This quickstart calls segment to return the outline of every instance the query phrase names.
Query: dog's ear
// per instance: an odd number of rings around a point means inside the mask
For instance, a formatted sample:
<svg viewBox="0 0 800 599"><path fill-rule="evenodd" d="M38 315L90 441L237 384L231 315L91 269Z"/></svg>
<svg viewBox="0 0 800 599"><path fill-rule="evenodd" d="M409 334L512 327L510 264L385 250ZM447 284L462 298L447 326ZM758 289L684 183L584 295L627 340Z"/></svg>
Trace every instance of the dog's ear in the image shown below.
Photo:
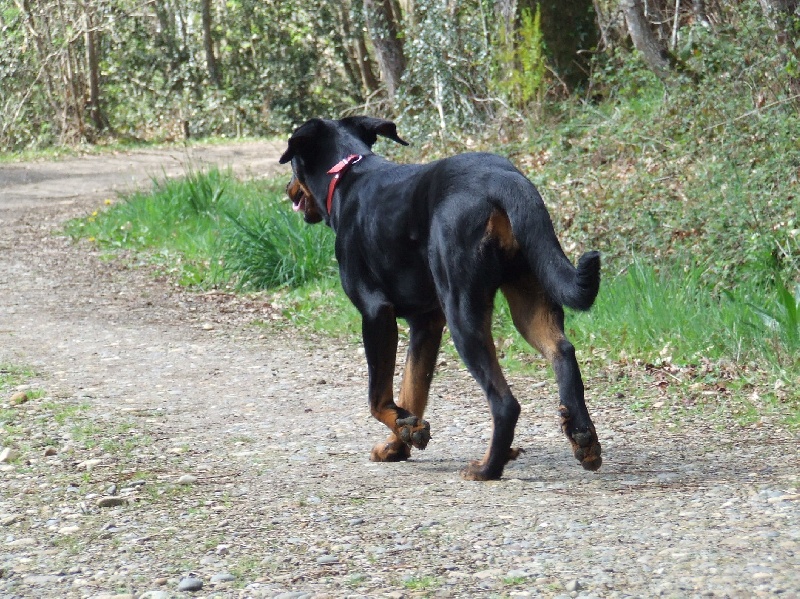
<svg viewBox="0 0 800 599"><path fill-rule="evenodd" d="M409 146L409 143L400 138L397 133L396 124L389 120L365 116L345 117L341 122L348 125L357 132L359 138L371 147L376 141L378 135L385 137L405 146Z"/></svg>
<svg viewBox="0 0 800 599"><path fill-rule="evenodd" d="M286 150L279 160L279 164L285 164L289 162L302 150L303 146L307 145L317 137L318 130L322 122L320 119L311 119L296 129L288 141L288 146Z"/></svg>

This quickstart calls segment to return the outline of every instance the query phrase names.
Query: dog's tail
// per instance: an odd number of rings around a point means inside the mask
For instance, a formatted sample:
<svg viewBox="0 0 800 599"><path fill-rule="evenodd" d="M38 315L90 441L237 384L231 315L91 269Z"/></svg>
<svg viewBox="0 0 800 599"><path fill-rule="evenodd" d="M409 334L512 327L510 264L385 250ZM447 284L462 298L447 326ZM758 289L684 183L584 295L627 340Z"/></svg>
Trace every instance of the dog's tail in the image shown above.
<svg viewBox="0 0 800 599"><path fill-rule="evenodd" d="M596 251L585 252L579 259L577 269L570 261L564 253L556 235L550 216L540 195L533 185L526 178L525 193L511 192L507 186L503 195L492 194L497 200L493 203L504 210L509 217L513 234L529 263L534 273L546 292L554 302L578 310L589 310L595 301L600 285L600 253Z"/></svg>

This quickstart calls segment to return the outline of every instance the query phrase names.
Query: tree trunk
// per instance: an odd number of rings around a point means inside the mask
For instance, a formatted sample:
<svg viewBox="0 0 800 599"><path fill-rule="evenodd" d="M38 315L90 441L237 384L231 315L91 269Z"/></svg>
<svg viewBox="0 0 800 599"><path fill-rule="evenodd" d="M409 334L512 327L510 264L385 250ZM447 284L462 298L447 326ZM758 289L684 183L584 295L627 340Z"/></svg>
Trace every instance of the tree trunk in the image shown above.
<svg viewBox="0 0 800 599"><path fill-rule="evenodd" d="M89 86L90 96L89 100L90 116L95 125L97 131L102 131L105 127L106 123L102 113L101 105L100 92L99 62L97 52L96 33L92 10L88 4L84 5L85 17L85 38L87 65L89 72Z"/></svg>
<svg viewBox="0 0 800 599"><path fill-rule="evenodd" d="M45 47L43 39L31 8L29 0L17 0L17 4L25 18L27 28L26 39L32 38L37 50L37 53L45 81L48 101L50 105L52 113L52 117L51 121L55 121L59 117L60 110L57 98L57 93L55 89L55 78L52 72L49 56L50 50Z"/></svg>
<svg viewBox="0 0 800 599"><path fill-rule="evenodd" d="M642 55L648 66L659 78L664 79L670 74L670 63L666 49L659 41L654 34L647 19L645 18L642 0L621 0L620 5L624 13L629 33L635 47Z"/></svg>
<svg viewBox="0 0 800 599"><path fill-rule="evenodd" d="M692 10L696 20L698 23L707 29L711 29L711 24L708 18L707 13L705 0L693 0L692 5Z"/></svg>
<svg viewBox="0 0 800 599"><path fill-rule="evenodd" d="M66 117L74 122L78 139L86 139L86 130L84 122L85 82L81 76L75 52L72 47L77 38L68 36L71 22L67 16L62 0L57 0L59 24L64 34L64 54L62 58L62 75L65 93L64 104ZM69 119L65 123L65 129L62 135L62 142L69 127Z"/></svg>
<svg viewBox="0 0 800 599"><path fill-rule="evenodd" d="M213 85L219 88L223 87L220 75L218 63L214 51L214 46L212 33L211 0L202 0L202 8L201 15L203 34L203 41L209 78Z"/></svg>
<svg viewBox="0 0 800 599"><path fill-rule="evenodd" d="M379 87L379 82L373 70L373 66L368 53L366 42L362 34L358 34L356 38L357 47L356 48L359 68L364 87L368 96L375 92Z"/></svg>
<svg viewBox="0 0 800 599"><path fill-rule="evenodd" d="M495 14L496 18L503 30L507 39L512 39L514 34L516 21L517 4L517 0L495 0L494 5Z"/></svg>
<svg viewBox="0 0 800 599"><path fill-rule="evenodd" d="M399 19L397 17L398 7L394 6L392 0L364 0L364 12L371 39L374 47L389 100L393 101L399 87L401 77L405 69L405 58L400 33Z"/></svg>

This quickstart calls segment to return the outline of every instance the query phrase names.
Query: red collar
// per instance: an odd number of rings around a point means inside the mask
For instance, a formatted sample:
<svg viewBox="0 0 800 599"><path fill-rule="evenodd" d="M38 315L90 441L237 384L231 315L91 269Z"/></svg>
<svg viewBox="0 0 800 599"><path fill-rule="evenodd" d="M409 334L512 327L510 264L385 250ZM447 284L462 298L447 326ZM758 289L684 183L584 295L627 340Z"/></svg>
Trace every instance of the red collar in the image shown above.
<svg viewBox="0 0 800 599"><path fill-rule="evenodd" d="M326 203L328 214L330 215L331 211L333 196L336 186L339 180L347 171L354 164L360 161L363 157L363 155L352 154L345 158L330 169L327 173L333 175L329 185Z"/></svg>

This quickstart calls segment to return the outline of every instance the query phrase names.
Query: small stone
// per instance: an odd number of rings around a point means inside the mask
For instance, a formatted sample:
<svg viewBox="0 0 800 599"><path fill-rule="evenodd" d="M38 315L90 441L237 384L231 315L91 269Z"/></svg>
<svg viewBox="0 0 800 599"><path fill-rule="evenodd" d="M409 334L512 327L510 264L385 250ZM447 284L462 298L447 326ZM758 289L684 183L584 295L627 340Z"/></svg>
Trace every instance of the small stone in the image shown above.
<svg viewBox="0 0 800 599"><path fill-rule="evenodd" d="M201 579L191 576L188 577L184 578L179 582L177 589L179 591L197 591L203 588L203 582Z"/></svg>
<svg viewBox="0 0 800 599"><path fill-rule="evenodd" d="M189 474L184 474L177 480L177 484L182 485L191 485L197 482L197 477Z"/></svg>
<svg viewBox="0 0 800 599"><path fill-rule="evenodd" d="M78 463L76 466L77 469L82 470L90 471L96 466L101 463L101 459L90 459Z"/></svg>
<svg viewBox="0 0 800 599"><path fill-rule="evenodd" d="M25 403L30 400L29 392L23 391L12 394L9 401L11 405L20 405Z"/></svg>
<svg viewBox="0 0 800 599"><path fill-rule="evenodd" d="M170 599L170 592L155 590L157 591L148 591L139 596L139 599Z"/></svg>
<svg viewBox="0 0 800 599"><path fill-rule="evenodd" d="M61 582L62 579L60 577L52 575L31 575L23 578L23 582L27 584L34 585L50 585Z"/></svg>
<svg viewBox="0 0 800 599"><path fill-rule="evenodd" d="M800 500L800 494L794 493L790 493L792 494L787 494L774 497L770 497L767 501L770 503L780 503L786 501L795 501Z"/></svg>
<svg viewBox="0 0 800 599"><path fill-rule="evenodd" d="M227 555L230 551L230 545L224 544L219 544L216 548L216 553L219 555Z"/></svg>
<svg viewBox="0 0 800 599"><path fill-rule="evenodd" d="M70 535L68 534L73 534L80 531L80 527L76 525L70 525L72 526L67 526L63 527L58 530L59 534Z"/></svg>
<svg viewBox="0 0 800 599"><path fill-rule="evenodd" d="M211 577L210 581L212 584L216 584L221 583L235 581L235 576L229 573L225 572L223 573L216 574Z"/></svg>
<svg viewBox="0 0 800 599"><path fill-rule="evenodd" d="M19 457L19 453L15 450L9 447L5 447L0 452L0 463L9 463L15 461Z"/></svg>
<svg viewBox="0 0 800 599"><path fill-rule="evenodd" d="M213 324L209 323L206 323L202 324L201 328L206 331L211 331L215 328Z"/></svg>
<svg viewBox="0 0 800 599"><path fill-rule="evenodd" d="M359 525L364 523L364 519L362 518L354 518L348 521L348 525L353 526Z"/></svg>
<svg viewBox="0 0 800 599"><path fill-rule="evenodd" d="M482 580L491 578L495 578L502 575L502 570L498 569L489 569L480 571L473 574L474 577Z"/></svg>
<svg viewBox="0 0 800 599"><path fill-rule="evenodd" d="M38 544L35 538L25 538L21 538L12 540L5 543L6 547L24 547Z"/></svg>
<svg viewBox="0 0 800 599"><path fill-rule="evenodd" d="M578 591L582 589L582 587L577 579L566 582L564 587L567 592L574 592Z"/></svg>
<svg viewBox="0 0 800 599"><path fill-rule="evenodd" d="M153 583L158 586L163 586L167 584L168 582L168 578L164 577L159 577L154 580Z"/></svg>
<svg viewBox="0 0 800 599"><path fill-rule="evenodd" d="M330 555L323 555L317 558L316 562L321 565L326 565L338 563L338 558L334 556Z"/></svg>
<svg viewBox="0 0 800 599"><path fill-rule="evenodd" d="M49 457L54 456L58 454L58 449L52 446L47 446L44 450L44 455L45 457Z"/></svg>
<svg viewBox="0 0 800 599"><path fill-rule="evenodd" d="M0 525L5 526L9 526L21 520L22 520L22 516L18 514L9 514L3 515L0 519Z"/></svg>
<svg viewBox="0 0 800 599"><path fill-rule="evenodd" d="M114 507L123 505L127 503L127 499L117 496L106 496L98 499L96 503L97 507L102 508Z"/></svg>

